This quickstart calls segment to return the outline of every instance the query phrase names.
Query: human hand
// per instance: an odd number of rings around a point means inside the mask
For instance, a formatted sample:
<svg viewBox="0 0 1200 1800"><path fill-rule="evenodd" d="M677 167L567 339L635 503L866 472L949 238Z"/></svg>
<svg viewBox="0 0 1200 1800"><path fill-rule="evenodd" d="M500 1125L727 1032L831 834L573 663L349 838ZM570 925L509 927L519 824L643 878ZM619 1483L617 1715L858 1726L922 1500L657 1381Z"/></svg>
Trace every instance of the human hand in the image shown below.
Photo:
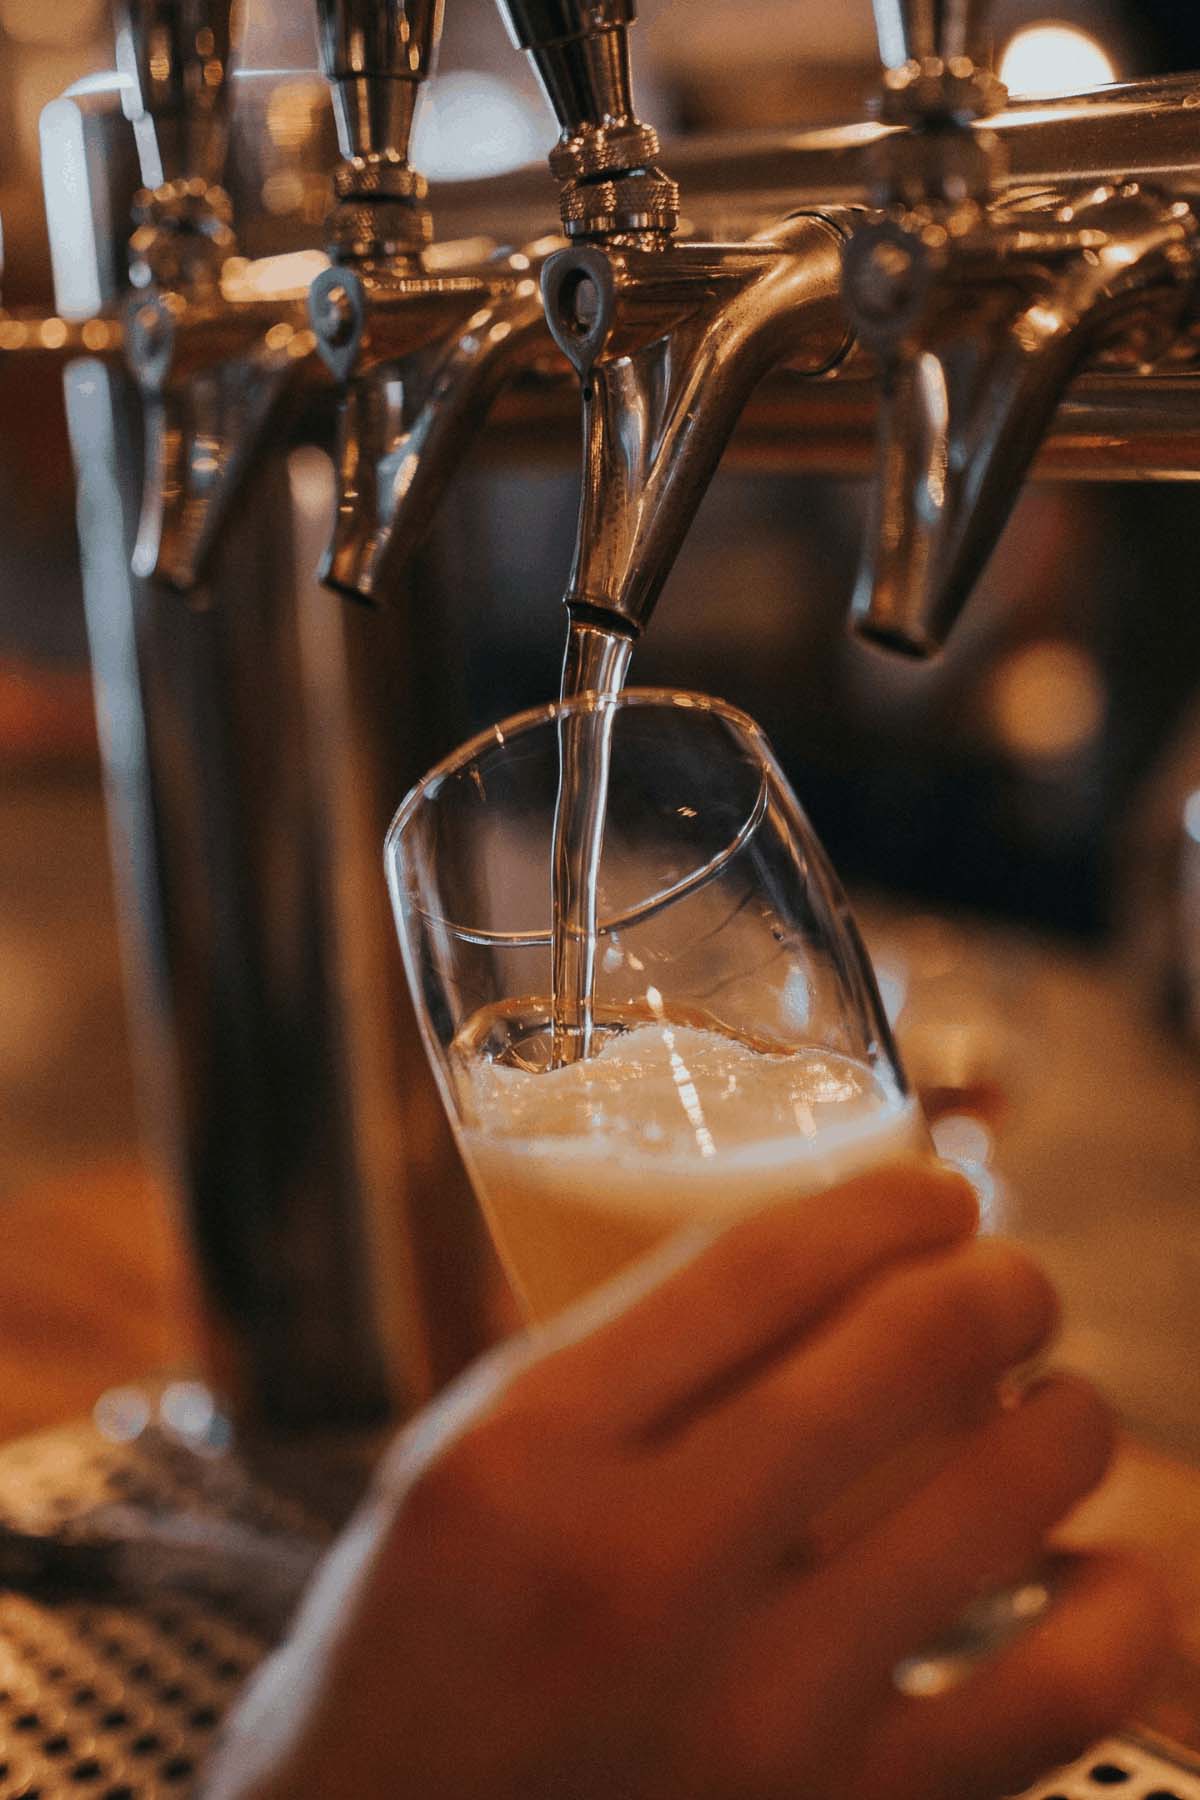
<svg viewBox="0 0 1200 1800"><path fill-rule="evenodd" d="M1139 1570L1119 1558L1079 1558L1046 1619L946 1696L914 1700L897 1693L891 1673L983 1591L1022 1575L1054 1525L1102 1475L1112 1447L1108 1414L1085 1382L1055 1377L1005 1405L998 1384L1047 1342L1057 1313L1050 1286L1019 1250L973 1238L974 1201L958 1176L914 1160L746 1219L716 1238L678 1239L623 1285L481 1363L399 1438L360 1513L326 1563L287 1643L264 1670L231 1722L204 1792L206 1800L394 1800L796 1800L988 1800L1077 1753L1126 1713L1163 1639L1162 1604Z"/></svg>

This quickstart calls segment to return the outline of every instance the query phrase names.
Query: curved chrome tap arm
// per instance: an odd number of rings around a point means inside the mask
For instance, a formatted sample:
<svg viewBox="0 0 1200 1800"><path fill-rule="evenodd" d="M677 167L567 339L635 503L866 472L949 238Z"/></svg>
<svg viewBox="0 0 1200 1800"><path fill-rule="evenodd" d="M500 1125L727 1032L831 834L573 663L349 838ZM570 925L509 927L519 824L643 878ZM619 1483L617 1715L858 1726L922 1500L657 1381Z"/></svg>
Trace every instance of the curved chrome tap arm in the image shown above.
<svg viewBox="0 0 1200 1800"><path fill-rule="evenodd" d="M323 378L303 297L188 299L177 292L153 292L127 308L126 346L143 398L145 442L143 504L131 566L139 577L159 579L186 593L202 580L211 555L252 468L278 422L282 406L301 388Z"/></svg>
<svg viewBox="0 0 1200 1800"><path fill-rule="evenodd" d="M138 136L147 188L138 196L130 252L131 297L124 326L128 360L143 397L146 447L142 513L134 556L134 571L186 591L195 586L294 375L316 346L298 302L245 300L227 284L236 245L229 201L220 184L227 149L232 0L116 0L118 59L129 80L125 104Z"/></svg>
<svg viewBox="0 0 1200 1800"><path fill-rule="evenodd" d="M1077 371L1099 357L1142 367L1165 348L1184 311L1196 272L1196 219L1187 203L1134 187L1046 194L1020 205L995 199L1004 160L998 137L977 125L1003 100L1003 91L982 65L987 7L981 0L875 0L881 55L887 67L879 111L909 129L880 139L874 151L876 213L856 230L846 256L845 293L850 319L882 367L876 486L853 609L860 632L909 655L928 655L940 647L994 547L1065 390Z"/></svg>
<svg viewBox="0 0 1200 1800"><path fill-rule="evenodd" d="M427 185L407 160L418 83L432 70L441 20L441 0L318 0L324 70L334 89L344 159L335 177L336 204L328 225L333 266L311 286L310 313L321 355L343 393L339 432L339 497L333 539L322 567L322 580L352 599L385 600L432 521L445 486L500 389L549 346L536 281L546 244L518 253L456 259L451 245L429 250L433 224L423 204Z"/></svg>
<svg viewBox="0 0 1200 1800"><path fill-rule="evenodd" d="M584 395L584 469L576 548L565 602L575 617L602 619L635 635L644 627L750 394L771 368L787 365L815 377L834 367L848 348L839 296L843 239L833 222L818 215L796 215L768 235L741 246L679 244L666 253L567 250L550 260L544 278L547 318L558 343L580 372Z"/></svg>
<svg viewBox="0 0 1200 1800"><path fill-rule="evenodd" d="M370 292L351 271L325 292L327 325L329 296L340 292L364 330L339 352L348 380L339 429L339 499L333 539L320 573L327 584L351 598L380 603L393 593L407 561L426 535L452 476L502 388L550 351L537 278L544 245L533 245L528 251L497 256L478 276L428 279L378 303L372 322Z"/></svg>
<svg viewBox="0 0 1200 1800"><path fill-rule="evenodd" d="M1055 208L1045 219L991 217L987 239L976 246L982 267L974 271L965 247L954 266L936 271L937 294L910 341L881 345L882 381L877 472L854 608L856 627L867 636L909 655L929 655L942 645L998 539L1069 382L1084 366L1139 367L1152 363L1173 339L1195 280L1197 226L1188 206L1131 188ZM899 232L890 240L877 236L864 242L895 244L897 272L903 253ZM853 253L846 275L852 291L863 270ZM995 259L1007 247L1011 260L1004 280L998 276Z"/></svg>

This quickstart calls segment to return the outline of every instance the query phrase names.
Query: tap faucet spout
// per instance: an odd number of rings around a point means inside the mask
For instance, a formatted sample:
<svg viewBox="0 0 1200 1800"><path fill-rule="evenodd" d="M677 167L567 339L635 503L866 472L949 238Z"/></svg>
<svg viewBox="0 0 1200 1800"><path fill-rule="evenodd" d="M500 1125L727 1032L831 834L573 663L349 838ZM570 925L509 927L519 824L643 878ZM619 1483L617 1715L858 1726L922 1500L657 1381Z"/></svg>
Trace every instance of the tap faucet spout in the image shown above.
<svg viewBox="0 0 1200 1800"><path fill-rule="evenodd" d="M445 487L500 389L548 346L536 277L547 245L481 257L477 247L460 256L452 245L434 245L424 179L408 162L409 139L418 85L432 71L441 21L441 0L318 0L324 70L334 88L343 158L335 177L336 204L328 225L331 267L312 284L308 305L321 356L341 389L338 504L332 541L321 568L325 584L352 598L378 603L392 592L406 562L430 526Z"/></svg>
<svg viewBox="0 0 1200 1800"><path fill-rule="evenodd" d="M1189 205L1128 186L1037 209L991 210L957 238L931 228L927 216L883 220L856 233L846 257L846 293L864 343L880 358L881 392L876 475L852 614L858 633L911 657L929 656L943 645L1011 514L1024 479L1070 383L1086 366L1148 368L1167 347L1185 311L1196 271L1196 220Z"/></svg>
<svg viewBox="0 0 1200 1800"><path fill-rule="evenodd" d="M145 186L136 199L130 249L131 296L125 319L125 351L142 396L145 421L145 470L142 511L133 559L134 572L186 592L197 584L291 381L316 347L299 302L282 296L272 304L229 283L237 246L229 199L220 184L228 148L229 78L234 49L231 0L117 0L118 61L129 78L125 102L139 145Z"/></svg>
<svg viewBox="0 0 1200 1800"><path fill-rule="evenodd" d="M425 537L450 480L502 389L549 350L537 274L546 245L535 244L520 253L499 253L478 272L428 279L427 305L421 307L416 289L393 295L390 310L376 289L374 321L371 292L348 272L341 287L361 328L343 347L340 368L347 383L339 430L339 500L332 540L321 570L323 582L350 598L378 604L394 592L407 563Z"/></svg>
<svg viewBox="0 0 1200 1800"><path fill-rule="evenodd" d="M666 255L634 249L618 253L586 247L552 257L542 278L550 331L582 377L584 400L584 468L576 547L565 603L576 618L597 620L635 636L644 628L749 395L768 370L785 365L814 377L834 367L848 348L839 298L843 239L835 223L821 215L797 215L763 237L740 246L680 244Z"/></svg>
<svg viewBox="0 0 1200 1800"><path fill-rule="evenodd" d="M144 297L135 297L126 310L125 348L142 392L145 436L143 502L131 567L140 578L158 580L186 595L202 581L218 541L289 394L316 380L315 336L308 327L303 297L238 299L223 293L212 299L156 290Z"/></svg>
<svg viewBox="0 0 1200 1800"><path fill-rule="evenodd" d="M907 128L881 138L873 148L876 213L859 223L846 254L845 293L849 317L881 366L881 391L876 480L853 611L859 632L911 656L929 656L941 646L997 541L1060 401L1076 374L1097 362L1145 370L1165 351L1190 302L1196 271L1197 220L1189 204L1131 184L1089 190L1080 182L1013 201L997 198L1005 154L987 122L1006 96L987 66L987 0L874 0L884 78L877 109L882 119Z"/></svg>

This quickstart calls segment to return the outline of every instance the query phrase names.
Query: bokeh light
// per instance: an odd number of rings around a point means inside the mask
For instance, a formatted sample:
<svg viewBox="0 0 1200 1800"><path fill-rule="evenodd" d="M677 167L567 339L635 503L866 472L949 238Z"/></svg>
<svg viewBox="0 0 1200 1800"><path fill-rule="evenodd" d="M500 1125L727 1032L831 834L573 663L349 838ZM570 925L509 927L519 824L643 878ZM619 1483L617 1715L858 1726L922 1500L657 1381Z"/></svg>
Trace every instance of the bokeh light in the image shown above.
<svg viewBox="0 0 1200 1800"><path fill-rule="evenodd" d="M1071 93L1116 81L1116 67L1105 48L1089 34L1072 25L1049 21L1028 26L1014 34L1002 56L999 75L1014 96L1037 98Z"/></svg>

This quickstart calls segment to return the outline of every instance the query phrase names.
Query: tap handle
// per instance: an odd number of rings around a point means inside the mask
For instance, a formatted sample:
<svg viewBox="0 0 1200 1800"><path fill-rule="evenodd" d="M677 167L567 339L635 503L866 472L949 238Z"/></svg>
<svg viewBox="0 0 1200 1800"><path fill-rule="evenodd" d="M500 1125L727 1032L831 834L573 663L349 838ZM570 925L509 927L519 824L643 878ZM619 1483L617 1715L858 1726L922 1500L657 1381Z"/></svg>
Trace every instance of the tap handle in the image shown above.
<svg viewBox="0 0 1200 1800"><path fill-rule="evenodd" d="M879 111L886 122L907 125L948 120L967 123L999 111L1007 98L1005 89L991 71L991 0L873 0L877 39L885 75Z"/></svg>
<svg viewBox="0 0 1200 1800"><path fill-rule="evenodd" d="M338 204L330 221L331 251L337 260L367 259L373 256L419 252L433 235L429 216L422 206L428 185L408 161L412 129L420 86L434 71L443 18L443 0L316 0L322 68L331 85L342 163L334 179Z"/></svg>
<svg viewBox="0 0 1200 1800"><path fill-rule="evenodd" d="M227 150L230 68L234 45L231 21L234 0L114 0L118 68L126 78L123 108L136 127L148 123L149 131L140 134L146 186L157 188L170 181L197 180L212 186L221 180ZM155 155L151 156L147 138L152 138Z"/></svg>
<svg viewBox="0 0 1200 1800"><path fill-rule="evenodd" d="M568 237L669 236L678 221L678 186L655 166L660 149L656 132L638 118L632 98L629 29L636 17L636 0L498 0L515 45L529 55L557 119L561 134L549 163L560 184L562 217Z"/></svg>
<svg viewBox="0 0 1200 1800"><path fill-rule="evenodd" d="M602 0L593 6L586 0L498 0L515 45L528 54L535 67L563 133L570 135L586 127L623 126L636 121L632 99L628 29L636 18L636 0Z"/></svg>
<svg viewBox="0 0 1200 1800"><path fill-rule="evenodd" d="M421 84L433 73L442 26L443 0L317 0L322 68L332 86L340 148L344 158L406 165L417 94Z"/></svg>
<svg viewBox="0 0 1200 1800"><path fill-rule="evenodd" d="M963 57L980 64L988 62L990 0L873 0L881 59L886 67L898 67L907 62L939 58L946 62Z"/></svg>

